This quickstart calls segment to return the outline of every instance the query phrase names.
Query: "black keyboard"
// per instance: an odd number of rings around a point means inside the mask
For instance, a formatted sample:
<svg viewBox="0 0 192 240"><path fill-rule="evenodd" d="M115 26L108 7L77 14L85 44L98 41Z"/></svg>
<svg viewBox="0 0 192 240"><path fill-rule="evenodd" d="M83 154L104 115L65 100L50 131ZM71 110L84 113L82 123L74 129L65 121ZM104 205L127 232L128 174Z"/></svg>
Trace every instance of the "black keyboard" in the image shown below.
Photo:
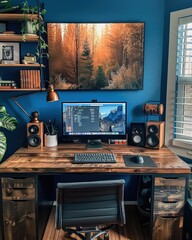
<svg viewBox="0 0 192 240"><path fill-rule="evenodd" d="M78 164L87 163L116 163L116 159L114 154L110 153L78 153L74 155L74 158L73 163L80 163Z"/></svg>

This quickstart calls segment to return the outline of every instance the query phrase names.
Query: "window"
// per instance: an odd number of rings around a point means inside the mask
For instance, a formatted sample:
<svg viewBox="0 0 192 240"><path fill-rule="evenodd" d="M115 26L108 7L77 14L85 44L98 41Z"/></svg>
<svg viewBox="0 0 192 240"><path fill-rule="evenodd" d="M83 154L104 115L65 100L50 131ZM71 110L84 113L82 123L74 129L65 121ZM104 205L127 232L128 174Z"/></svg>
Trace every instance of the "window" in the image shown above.
<svg viewBox="0 0 192 240"><path fill-rule="evenodd" d="M168 69L167 95L166 110L166 121L165 142L167 146L168 146L178 155L192 159L192 8L182 10L171 13L170 22L169 54Z"/></svg>

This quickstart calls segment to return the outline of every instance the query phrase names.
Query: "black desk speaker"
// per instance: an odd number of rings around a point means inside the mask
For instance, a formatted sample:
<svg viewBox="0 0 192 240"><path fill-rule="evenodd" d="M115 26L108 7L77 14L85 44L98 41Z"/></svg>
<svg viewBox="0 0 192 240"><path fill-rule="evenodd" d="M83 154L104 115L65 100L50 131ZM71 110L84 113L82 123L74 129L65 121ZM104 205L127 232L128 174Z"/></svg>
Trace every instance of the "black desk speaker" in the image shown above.
<svg viewBox="0 0 192 240"><path fill-rule="evenodd" d="M35 123L29 122L27 125L27 146L32 148L39 148L43 147L43 129L44 127L43 122L39 122Z"/></svg>
<svg viewBox="0 0 192 240"><path fill-rule="evenodd" d="M130 128L129 141L129 145L134 146L139 146L144 147L145 145L145 123L130 123Z"/></svg>

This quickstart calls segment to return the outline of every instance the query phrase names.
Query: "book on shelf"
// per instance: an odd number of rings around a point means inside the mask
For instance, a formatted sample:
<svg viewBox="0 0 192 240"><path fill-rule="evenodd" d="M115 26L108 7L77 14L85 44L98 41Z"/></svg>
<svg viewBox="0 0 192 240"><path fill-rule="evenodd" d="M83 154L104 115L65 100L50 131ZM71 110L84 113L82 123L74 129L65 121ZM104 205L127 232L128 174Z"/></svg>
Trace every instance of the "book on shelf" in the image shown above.
<svg viewBox="0 0 192 240"><path fill-rule="evenodd" d="M40 89L41 87L40 74L40 70L20 70L20 87L26 89Z"/></svg>

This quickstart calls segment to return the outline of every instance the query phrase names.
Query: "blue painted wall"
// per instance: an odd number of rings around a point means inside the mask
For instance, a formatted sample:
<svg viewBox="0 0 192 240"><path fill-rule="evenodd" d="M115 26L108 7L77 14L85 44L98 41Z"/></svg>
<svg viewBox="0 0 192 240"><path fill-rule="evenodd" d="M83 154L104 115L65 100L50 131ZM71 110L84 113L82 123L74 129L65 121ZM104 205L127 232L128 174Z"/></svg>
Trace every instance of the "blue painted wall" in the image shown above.
<svg viewBox="0 0 192 240"><path fill-rule="evenodd" d="M60 101L53 103L46 103L45 98L45 93L39 93L18 99L18 101L28 113L34 110L39 111L41 120L47 120L56 117L60 123L61 117L61 113L60 106L62 101L90 101L95 98L99 101L126 101L128 104L128 123L135 121L145 121L145 117L142 110L143 104L149 101L160 101L161 85L162 58L163 48L164 14L164 2L157 0L136 0L138 1L124 0L121 1L117 0L92 0L91 3L87 0L75 1L77 0L60 0L56 1L48 0L44 3L47 10L45 17L45 22L121 22L138 21L145 22L144 78L144 89L139 91L95 91L91 92L87 91L83 92L74 92L60 91ZM9 93L1 92L0 103L6 106L9 113L15 116L19 122L19 128L14 132L6 132L8 139L8 149L5 158L14 152L16 149L24 144L26 140L26 124L29 120L9 98L11 96L20 94L17 92L13 92Z"/></svg>
<svg viewBox="0 0 192 240"><path fill-rule="evenodd" d="M29 113L34 110L39 111L41 120L47 120L56 117L60 124L61 116L60 105L62 101L90 101L93 99L98 99L98 101L126 101L128 104L128 123L135 121L145 121L145 117L142 110L143 104L148 101L158 101L165 102L166 90L167 57L169 22L169 13L172 11L192 6L192 0L168 0L170 1L148 0L145 1L141 0L134 1L128 0L92 0L91 3L87 0L75 1L77 0L60 0L56 1L48 0L44 3L47 10L45 17L45 22L119 22L140 21L145 22L145 36L144 67L144 89L140 91L96 91L74 92L60 91L60 101L53 103L46 103L45 98L45 93L38 93L23 97L17 100L24 108ZM18 95L18 92L0 92L0 104L5 105L9 113L15 116L19 122L19 128L14 132L5 131L8 141L8 149L4 159L14 152L18 148L26 142L26 124L29 120L12 101L8 97ZM10 67L8 70L13 71Z"/></svg>

